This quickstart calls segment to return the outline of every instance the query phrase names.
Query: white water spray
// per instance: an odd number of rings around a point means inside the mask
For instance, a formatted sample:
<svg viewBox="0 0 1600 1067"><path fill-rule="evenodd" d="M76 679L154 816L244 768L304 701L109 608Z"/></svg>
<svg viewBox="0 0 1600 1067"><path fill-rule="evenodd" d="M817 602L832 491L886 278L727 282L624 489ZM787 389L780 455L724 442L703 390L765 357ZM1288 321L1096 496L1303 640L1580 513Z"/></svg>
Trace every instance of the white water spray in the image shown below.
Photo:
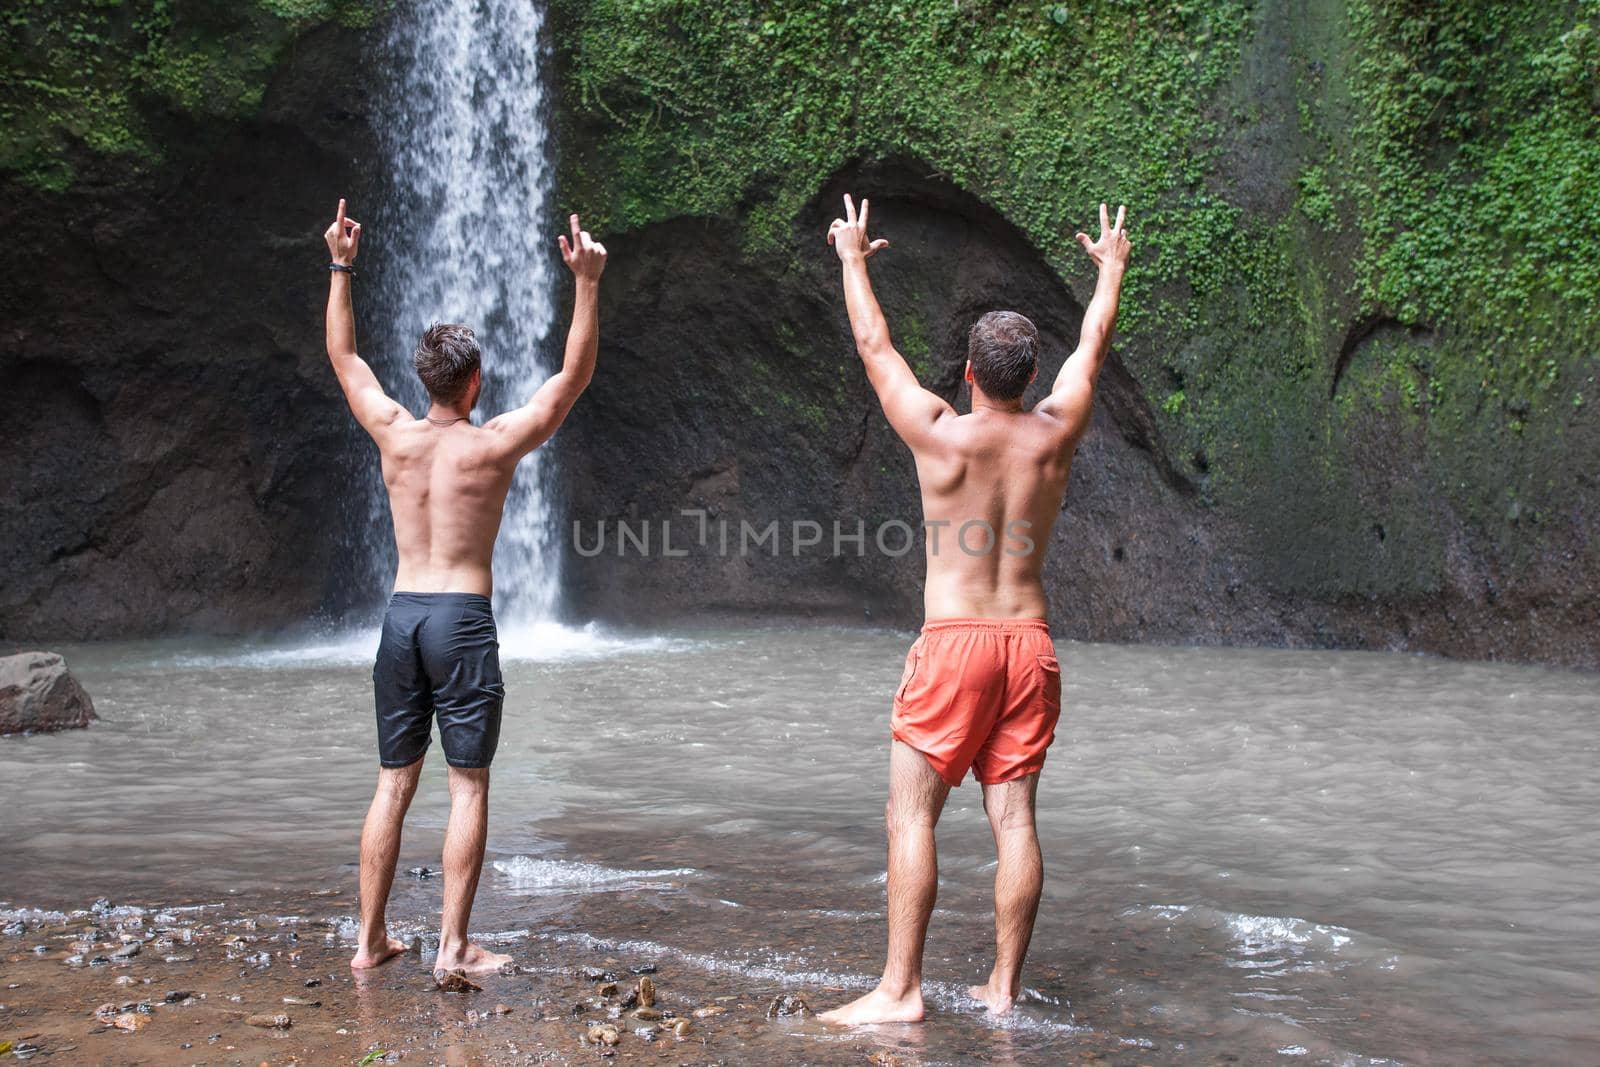
<svg viewBox="0 0 1600 1067"><path fill-rule="evenodd" d="M387 174L385 224L363 252L369 276L376 278L383 319L372 353L387 369L379 374L416 413L426 401L409 362L417 337L431 320L463 322L476 329L484 355L482 415L492 415L524 403L548 373L541 365L541 346L553 323L554 237L547 215L549 169L540 39L544 14L532 0L420 0L399 7L385 47L388 92L377 125ZM546 458L539 452L521 462L509 496L494 559L497 613L524 622L550 618L556 607L559 572ZM376 485L366 553L374 572L393 574L382 485Z"/></svg>

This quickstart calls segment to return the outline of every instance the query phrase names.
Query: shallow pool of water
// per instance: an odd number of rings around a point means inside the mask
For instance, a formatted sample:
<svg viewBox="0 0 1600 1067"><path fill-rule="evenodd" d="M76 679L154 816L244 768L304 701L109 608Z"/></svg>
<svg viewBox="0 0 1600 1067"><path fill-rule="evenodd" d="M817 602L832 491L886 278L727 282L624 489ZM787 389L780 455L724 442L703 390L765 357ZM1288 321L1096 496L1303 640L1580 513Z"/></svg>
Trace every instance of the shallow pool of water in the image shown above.
<svg viewBox="0 0 1600 1067"><path fill-rule="evenodd" d="M941 891L926 964L933 1015L905 1044L926 1062L1057 1062L1083 1033L1113 1034L1139 1063L1239 1056L1245 1062L1583 1062L1600 1044L1600 777L1600 687L1593 675L1368 654L1110 647L1062 643L1064 716L1038 795L1048 878L1018 1018L995 1030L959 993L987 972L993 852L975 784L954 791L940 827ZM894 631L772 625L640 635L545 627L505 633L508 708L493 780L490 857L474 925L528 932L526 944L661 956L706 973L846 990L867 987L881 961L888 703L911 635ZM64 649L104 720L88 731L0 742L0 787L7 855L0 896L12 906L82 905L98 896L172 904L350 886L358 832L375 773L369 670L372 634L329 639L100 645ZM401 867L436 865L446 809L442 759L432 753L408 827ZM437 880L399 879L394 910L422 926L437 903Z"/></svg>

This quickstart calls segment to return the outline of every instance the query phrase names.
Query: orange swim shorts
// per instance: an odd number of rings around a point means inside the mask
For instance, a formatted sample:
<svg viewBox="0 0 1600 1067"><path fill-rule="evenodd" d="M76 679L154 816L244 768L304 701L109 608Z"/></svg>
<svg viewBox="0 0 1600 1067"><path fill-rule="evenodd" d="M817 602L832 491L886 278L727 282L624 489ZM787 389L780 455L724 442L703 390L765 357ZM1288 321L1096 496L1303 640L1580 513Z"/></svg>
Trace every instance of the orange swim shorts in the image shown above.
<svg viewBox="0 0 1600 1067"><path fill-rule="evenodd" d="M892 736L922 753L939 775L952 786L959 786L970 767L981 784L997 784L1040 771L1060 713L1060 668L1046 621L1038 619L1008 620L954 619L927 623L908 654L891 721Z"/></svg>

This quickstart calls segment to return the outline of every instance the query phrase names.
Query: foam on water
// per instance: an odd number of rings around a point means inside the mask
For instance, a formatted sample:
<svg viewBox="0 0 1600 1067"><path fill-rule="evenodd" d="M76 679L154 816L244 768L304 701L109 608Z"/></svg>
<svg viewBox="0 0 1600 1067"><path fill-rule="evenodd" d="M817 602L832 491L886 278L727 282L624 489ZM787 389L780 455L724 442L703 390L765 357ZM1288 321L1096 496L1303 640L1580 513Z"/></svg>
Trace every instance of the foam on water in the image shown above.
<svg viewBox="0 0 1600 1067"><path fill-rule="evenodd" d="M152 665L199 669L221 668L330 667L372 664L378 644L379 631L364 629L302 639L279 637L266 638L256 645L236 645L215 653L184 653L155 659ZM501 662L559 663L631 653L667 651L691 646L692 642L660 636L618 634L595 622L576 627L548 621L516 622L499 628Z"/></svg>
<svg viewBox="0 0 1600 1067"><path fill-rule="evenodd" d="M692 868L621 870L588 863L535 858L519 855L507 860L493 862L493 869L504 877L505 884L514 890L563 892L572 889L617 891L625 889L660 888L674 880L696 876L699 872Z"/></svg>

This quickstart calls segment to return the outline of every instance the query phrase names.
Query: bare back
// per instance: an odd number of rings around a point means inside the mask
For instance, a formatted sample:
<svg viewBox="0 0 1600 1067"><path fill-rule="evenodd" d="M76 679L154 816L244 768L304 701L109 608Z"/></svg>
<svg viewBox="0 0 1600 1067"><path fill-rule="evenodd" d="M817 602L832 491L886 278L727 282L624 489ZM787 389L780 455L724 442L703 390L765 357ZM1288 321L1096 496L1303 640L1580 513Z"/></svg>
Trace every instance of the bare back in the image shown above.
<svg viewBox="0 0 1600 1067"><path fill-rule="evenodd" d="M380 442L383 478L388 492L398 554L395 590L417 592L468 592L492 596L492 556L517 457L507 457L492 431L463 422L441 428L422 418L394 423Z"/></svg>
<svg viewBox="0 0 1600 1067"><path fill-rule="evenodd" d="M1044 557L1067 484L1076 437L1062 420L1045 413L981 408L970 414L946 417L913 447L922 495L927 566L924 600L927 620L963 618L1046 618L1048 606L1041 578Z"/></svg>

